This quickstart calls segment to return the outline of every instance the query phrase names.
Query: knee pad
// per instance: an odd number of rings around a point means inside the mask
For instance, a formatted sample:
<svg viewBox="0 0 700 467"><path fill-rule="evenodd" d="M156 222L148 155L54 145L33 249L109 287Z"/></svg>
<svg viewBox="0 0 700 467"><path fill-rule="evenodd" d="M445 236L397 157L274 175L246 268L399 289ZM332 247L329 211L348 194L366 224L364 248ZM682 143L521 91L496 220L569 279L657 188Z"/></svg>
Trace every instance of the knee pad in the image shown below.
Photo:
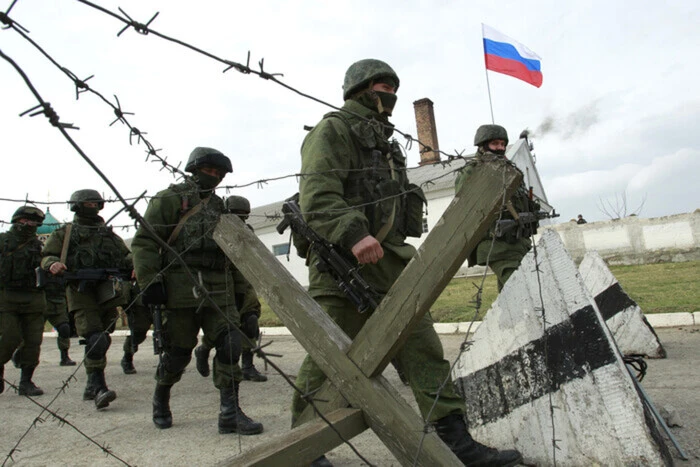
<svg viewBox="0 0 700 467"><path fill-rule="evenodd" d="M102 332L96 332L98 333L93 333L86 337L86 357L93 360L100 360L104 358L111 344L111 338L109 334Z"/></svg>
<svg viewBox="0 0 700 467"><path fill-rule="evenodd" d="M177 347L173 347L163 354L163 361L164 367L168 373L175 374L181 373L188 365L191 359L191 350Z"/></svg>
<svg viewBox="0 0 700 467"><path fill-rule="evenodd" d="M70 325L67 321L56 326L56 330L59 338L70 338L71 336L71 332Z"/></svg>
<svg viewBox="0 0 700 467"><path fill-rule="evenodd" d="M232 364L238 361L241 353L241 336L237 330L231 330L221 334L216 340L216 357L222 364Z"/></svg>

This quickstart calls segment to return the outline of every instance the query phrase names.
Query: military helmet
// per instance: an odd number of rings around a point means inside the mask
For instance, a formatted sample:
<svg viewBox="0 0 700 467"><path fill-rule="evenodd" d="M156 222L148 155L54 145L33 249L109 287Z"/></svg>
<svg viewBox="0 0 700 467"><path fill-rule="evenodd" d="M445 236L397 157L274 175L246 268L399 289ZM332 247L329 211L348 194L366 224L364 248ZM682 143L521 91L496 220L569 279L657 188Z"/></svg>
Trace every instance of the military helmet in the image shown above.
<svg viewBox="0 0 700 467"><path fill-rule="evenodd" d="M22 206L16 210L11 219L11 222L14 223L21 219L26 219L40 223L44 223L45 215L43 211L33 206Z"/></svg>
<svg viewBox="0 0 700 467"><path fill-rule="evenodd" d="M234 196L236 195L228 197L225 201L225 207L226 211L235 214L239 214L246 215L250 214L251 209L249 200L247 198L240 196Z"/></svg>
<svg viewBox="0 0 700 467"><path fill-rule="evenodd" d="M354 63L349 67L345 75L343 87L343 98L346 100L371 82L388 77L394 79L396 84L395 88L398 90L400 81L398 76L394 70L386 63L380 60L374 59L365 59Z"/></svg>
<svg viewBox="0 0 700 467"><path fill-rule="evenodd" d="M482 125L477 129L474 140L474 146L480 146L492 140L499 139L504 140L508 145L508 137L507 132L505 128L499 125L491 124L485 124L487 125Z"/></svg>
<svg viewBox="0 0 700 467"><path fill-rule="evenodd" d="M218 150L206 147L196 147L191 153L187 161L185 168L186 172L194 173L195 169L204 165L208 165L220 168L224 170L228 173L232 173L232 165L230 159Z"/></svg>
<svg viewBox="0 0 700 467"><path fill-rule="evenodd" d="M91 202L98 203L98 209L100 210L104 208L104 200L97 190L89 189L83 189L74 192L71 196L69 201L70 209L71 211L76 212L79 210L79 204L83 202Z"/></svg>

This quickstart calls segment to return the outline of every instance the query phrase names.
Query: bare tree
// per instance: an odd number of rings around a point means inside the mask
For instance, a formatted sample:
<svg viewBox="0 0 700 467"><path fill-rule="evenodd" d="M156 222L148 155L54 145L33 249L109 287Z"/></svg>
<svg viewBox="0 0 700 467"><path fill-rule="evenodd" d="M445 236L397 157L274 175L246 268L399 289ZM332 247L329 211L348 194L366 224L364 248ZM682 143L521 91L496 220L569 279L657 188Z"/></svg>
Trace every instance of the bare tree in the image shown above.
<svg viewBox="0 0 700 467"><path fill-rule="evenodd" d="M601 212L610 219L614 220L630 216L636 216L640 214L646 201L646 193L641 202L637 208L633 210L628 210L627 194L625 190L623 192L615 194L614 200L599 198L598 207Z"/></svg>

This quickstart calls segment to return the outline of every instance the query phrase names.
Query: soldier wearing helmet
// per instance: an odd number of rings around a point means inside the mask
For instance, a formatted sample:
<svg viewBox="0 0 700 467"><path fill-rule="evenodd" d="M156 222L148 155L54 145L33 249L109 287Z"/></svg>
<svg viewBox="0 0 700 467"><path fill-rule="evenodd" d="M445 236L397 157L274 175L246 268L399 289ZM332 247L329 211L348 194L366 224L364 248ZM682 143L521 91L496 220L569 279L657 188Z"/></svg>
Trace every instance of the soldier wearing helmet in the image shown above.
<svg viewBox="0 0 700 467"><path fill-rule="evenodd" d="M164 250L144 227L139 228L132 242L136 277L142 292L142 304L149 306L161 305L165 307L163 314L165 340L165 350L156 375L157 381L153 397L153 423L160 429L171 428L173 421L169 401L172 386L180 380L196 346L198 332L202 328L206 340L216 348L212 380L220 393L219 433L261 434L263 425L250 419L240 408L238 395L242 374L238 363L241 351L241 337L237 328L241 318L233 297L239 290L235 289L233 267L212 237L213 231L225 209L223 200L215 194L215 188L232 169L231 160L217 149L197 146L190 155L185 168L192 175L183 183L172 185L152 198L144 215L144 220L151 225L160 239L168 243L174 252ZM194 293L190 275L180 264L184 260L192 274L199 277L200 285L212 292L211 297L223 314L204 298Z"/></svg>
<svg viewBox="0 0 700 467"><path fill-rule="evenodd" d="M57 277L67 272L74 273L109 269L122 271L122 275L130 275L132 268L131 255L124 241L107 226L99 213L104 207L105 201L97 190L84 189L73 192L69 201L70 210L75 213L73 222L54 231L46 241L42 254L42 268ZM82 400L93 400L97 409L103 409L116 399L116 393L107 386L105 374L107 352L111 344L111 334L114 330L118 316L117 307L125 304L128 297L123 291L121 279L112 275L105 279L86 281L76 279L66 280L65 291L69 312L74 314L77 332L86 342L84 359L87 381Z"/></svg>
<svg viewBox="0 0 700 467"><path fill-rule="evenodd" d="M518 267L522 259L532 246L529 236L536 233L537 225L533 224L528 227L530 235L518 236L516 228L497 236L493 228L469 256L469 264L488 265L497 277L499 291L503 288L504 284ZM506 130L501 125L487 124L479 127L475 133L474 144L477 148L475 165L485 158L494 157L505 158L505 153L508 143L508 136ZM500 215L500 219L514 219L518 212L539 211L539 204L531 200L526 186L522 184L504 207ZM463 184L467 182L475 164L469 164L462 169L455 180L457 192Z"/></svg>
<svg viewBox="0 0 700 467"><path fill-rule="evenodd" d="M259 372L253 363L252 345L258 338L260 334L258 320L261 314L261 306L254 288L245 278L241 272L234 268L235 300L240 316L240 328L248 339L242 339L241 366L244 380L256 382L265 382L269 378ZM250 213L250 203L247 198L233 195L225 200L225 212L236 215L245 222L248 218ZM213 343L202 337L202 342L195 350L196 367L199 373L205 377L210 373L208 359ZM252 231L253 227L249 224L246 224Z"/></svg>
<svg viewBox="0 0 700 467"><path fill-rule="evenodd" d="M4 366L11 358L14 352L23 342L23 349L19 356L18 362L21 369L19 388L19 395L38 396L44 392L32 382L33 374L38 364L43 333L44 319L43 315L46 305L44 291L36 287L35 268L40 265L42 244L36 235L37 228L44 221L44 213L38 208L31 206L23 206L16 210L11 219L12 225L9 231L0 233L0 316L0 393L4 392Z"/></svg>
<svg viewBox="0 0 700 467"><path fill-rule="evenodd" d="M307 135L301 147L302 173L299 188L299 205L310 227L360 265L359 273L380 294L385 295L417 251L405 241L408 236L421 236L425 198L420 188L410 183L406 174L406 161L397 141L390 139L394 127L389 121L397 100L396 95L400 82L397 73L385 62L373 58L353 63L347 70L343 86L344 105L340 111L327 114ZM518 452L499 453L473 441L463 420L464 402L450 383L450 364L444 359L442 346L434 330L431 316L427 313L398 353L396 359L415 395L419 409L424 418L435 425L439 435L464 463L500 464L504 460L510 462L519 458ZM361 314L337 286L330 274L309 267L309 293L350 337L354 337L369 317L370 313ZM309 393L320 387L327 377L308 355L299 370L296 385ZM305 410L311 410L302 396L295 393L291 410L294 424ZM315 252L299 251L304 256L309 255L309 264L316 263ZM323 455L311 465L331 465Z"/></svg>

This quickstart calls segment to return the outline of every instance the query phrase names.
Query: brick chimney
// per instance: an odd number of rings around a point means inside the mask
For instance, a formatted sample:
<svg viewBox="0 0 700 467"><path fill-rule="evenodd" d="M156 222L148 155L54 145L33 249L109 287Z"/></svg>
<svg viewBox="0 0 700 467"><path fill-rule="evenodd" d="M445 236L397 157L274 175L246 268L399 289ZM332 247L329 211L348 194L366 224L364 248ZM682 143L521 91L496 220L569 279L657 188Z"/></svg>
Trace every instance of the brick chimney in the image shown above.
<svg viewBox="0 0 700 467"><path fill-rule="evenodd" d="M433 102L427 98L423 98L413 102L415 114L417 130L417 139L424 144L419 144L420 160L419 166L434 163L440 161L439 147L433 107Z"/></svg>

